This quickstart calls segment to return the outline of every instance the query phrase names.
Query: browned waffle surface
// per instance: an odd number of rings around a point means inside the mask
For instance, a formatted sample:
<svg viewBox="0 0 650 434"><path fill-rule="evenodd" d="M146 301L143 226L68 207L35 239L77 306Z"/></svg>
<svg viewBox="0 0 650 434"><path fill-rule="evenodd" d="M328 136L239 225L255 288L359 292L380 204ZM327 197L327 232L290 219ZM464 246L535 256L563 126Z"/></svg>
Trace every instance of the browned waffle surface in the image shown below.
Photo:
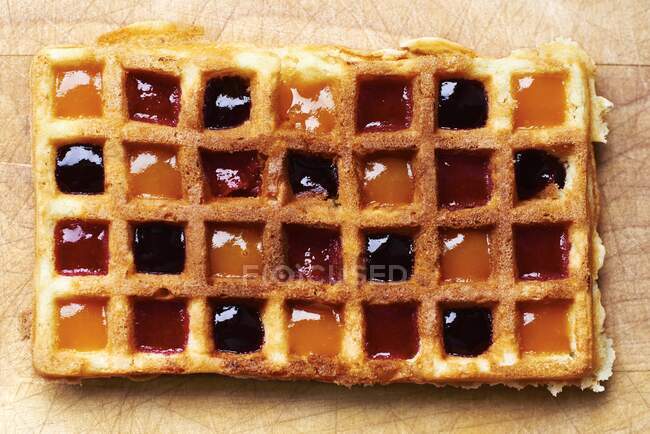
<svg viewBox="0 0 650 434"><path fill-rule="evenodd" d="M597 390L610 373L613 354L602 330L604 316L595 279L604 253L597 234L598 203L592 142L606 140L602 115L610 103L594 94L594 65L583 51L570 41L558 41L500 59L484 58L461 46L436 38L407 41L401 49L365 52L330 46L273 48L217 44L202 39L200 30L163 23L144 23L104 35L94 46L45 48L33 62L33 154L37 200L34 348L34 366L46 377L80 377L210 372L243 377L311 379L347 384L406 382L446 384L506 383L515 386L542 383L557 388L566 382Z"/></svg>

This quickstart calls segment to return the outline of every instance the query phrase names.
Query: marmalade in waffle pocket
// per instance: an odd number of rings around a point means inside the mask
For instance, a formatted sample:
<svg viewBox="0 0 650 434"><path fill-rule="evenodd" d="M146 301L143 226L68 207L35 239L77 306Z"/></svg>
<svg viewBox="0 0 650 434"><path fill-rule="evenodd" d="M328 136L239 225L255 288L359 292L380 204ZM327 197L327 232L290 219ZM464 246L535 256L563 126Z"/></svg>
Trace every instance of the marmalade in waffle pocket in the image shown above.
<svg viewBox="0 0 650 434"><path fill-rule="evenodd" d="M36 371L47 377L77 378L182 373L208 373L272 379L311 379L347 385L406 382L473 387L478 384L545 385L554 393L569 384L600 391L611 372L613 350L603 331L604 313L596 280L605 253L597 233L598 199L592 142L604 142L607 130L602 117L611 104L595 94L593 61L574 43L563 39L497 59L482 57L457 44L437 38L410 40L399 49L364 51L335 46L266 47L217 43L205 39L200 28L148 21L101 36L94 45L44 48L32 65L32 136L37 218L33 358Z"/></svg>

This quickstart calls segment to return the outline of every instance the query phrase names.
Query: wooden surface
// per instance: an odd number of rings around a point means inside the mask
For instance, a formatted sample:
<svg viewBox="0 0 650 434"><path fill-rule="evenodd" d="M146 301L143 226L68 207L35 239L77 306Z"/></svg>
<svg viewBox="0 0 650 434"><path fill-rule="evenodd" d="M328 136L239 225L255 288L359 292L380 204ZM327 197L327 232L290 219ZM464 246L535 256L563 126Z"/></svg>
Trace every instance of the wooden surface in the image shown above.
<svg viewBox="0 0 650 434"><path fill-rule="evenodd" d="M320 1L142 1L124 0L103 2L3 0L0 6L0 286L0 432L45 432L114 431L124 432L285 431L482 431L486 430L553 431L650 431L650 24L650 0L610 1L412 0L401 2L370 0L324 2ZM617 105L610 117L610 144L598 147L598 174L603 203L600 228L608 253L601 280L608 317L606 330L614 338L617 357L614 376L603 394L567 390L554 400L545 390L528 389L522 393L499 387L469 391L410 385L346 389L323 384L244 381L211 376L169 377L143 383L120 380L90 381L82 387L45 382L32 374L26 325L32 296L33 230L33 194L30 169L28 72L32 54L43 45L90 42L101 33L138 20L156 18L203 24L213 38L279 44L310 42L343 44L363 48L395 47L402 38L432 35L446 37L491 55L502 55L517 47L530 46L562 35L578 40L599 64L597 89Z"/></svg>

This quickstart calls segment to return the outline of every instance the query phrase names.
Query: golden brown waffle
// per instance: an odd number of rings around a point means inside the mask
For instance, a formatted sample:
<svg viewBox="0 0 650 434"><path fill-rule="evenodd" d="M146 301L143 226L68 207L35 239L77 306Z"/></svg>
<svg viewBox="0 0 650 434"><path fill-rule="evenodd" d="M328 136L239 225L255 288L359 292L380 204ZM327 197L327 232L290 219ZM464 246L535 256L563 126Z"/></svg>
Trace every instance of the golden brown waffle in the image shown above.
<svg viewBox="0 0 650 434"><path fill-rule="evenodd" d="M399 382L469 385L502 383L517 387L529 384L548 384L556 389L567 383L601 391L600 382L611 375L612 350L602 331L604 316L595 282L604 252L597 234L598 198L592 142L605 142L606 129L602 117L609 103L594 92L594 64L573 42L559 41L497 59L480 57L464 47L435 37L408 41L400 49L369 52L329 46L316 46L269 49L248 45L218 44L202 39L202 30L163 23L142 23L102 36L95 45L46 48L37 55L32 66L33 112L33 157L36 193L36 255L33 354L36 371L49 377L133 376L166 373L216 373L240 377L323 380L346 385ZM277 281L274 271L285 264L287 223L338 229L342 241L343 279L334 284L302 280ZM566 224L571 245L567 278L544 281L523 281L516 278L512 225L551 222ZM458 210L439 209L436 185L436 151L444 149L480 151L489 156L493 190L487 205ZM259 278L209 278L206 226L210 222L253 223L263 226L263 276ZM378 75L410 78L413 104L411 127L401 131L358 133L355 128L357 78ZM332 85L336 123L331 133L319 134L281 127L276 108L278 82L292 74L327 79ZM418 354L407 360L369 360L364 351L364 304L406 302L417 305ZM136 296L186 300L190 334L184 351L172 355L138 351L134 346L133 303ZM320 301L341 306L343 322L341 350L337 356L296 356L288 353L286 301ZM108 229L108 273L100 276L60 276L55 269L54 232L58 221L72 219L106 222ZM510 81L520 73L565 73L566 119L559 127L516 130L513 125L514 100ZM366 156L379 151L408 151L413 157L415 188L412 204L395 207L362 207L360 195L360 164ZM198 149L225 151L258 150L266 156L260 197L209 200ZM161 144L175 147L182 180L182 199L130 199L127 184L128 168L125 144ZM125 70L154 71L179 77L182 92L178 125L174 127L128 120L124 84ZM447 283L440 281L440 229L486 227L490 232L492 273L483 282ZM529 300L569 300L569 353L528 355L518 349L518 305ZM214 351L210 305L212 299L260 300L265 341L262 350L245 355ZM143 221L180 222L185 228L186 263L179 275L136 273L132 251L133 225ZM384 229L412 234L415 244L415 261L412 279L394 283L367 282L356 272L363 262L364 234ZM484 128L446 131L435 127L438 82L447 76L483 80L489 101L489 115ZM63 119L53 116L54 69L62 65L102 65L102 116L91 118ZM251 77L251 119L235 129L204 130L200 103L207 79L224 72ZM58 301L80 296L106 298L107 346L95 352L61 348L57 332ZM73 143L97 143L103 147L105 186L103 195L72 195L59 192L54 176L57 147ZM512 151L531 148L545 149L562 156L568 164L566 187L538 200L516 201ZM482 306L492 310L493 342L487 351L476 357L449 356L444 350L442 308L458 306ZM339 189L337 201L316 197L294 198L289 185L286 158L291 149L334 157L338 167Z"/></svg>

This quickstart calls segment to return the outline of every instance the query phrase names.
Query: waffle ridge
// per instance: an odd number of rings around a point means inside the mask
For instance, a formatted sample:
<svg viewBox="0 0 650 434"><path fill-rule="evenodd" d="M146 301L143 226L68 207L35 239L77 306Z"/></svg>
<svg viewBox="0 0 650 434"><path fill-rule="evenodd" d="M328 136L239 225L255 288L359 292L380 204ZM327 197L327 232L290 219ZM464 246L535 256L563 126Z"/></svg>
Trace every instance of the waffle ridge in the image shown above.
<svg viewBox="0 0 650 434"><path fill-rule="evenodd" d="M594 93L594 64L576 44L560 40L532 50L519 50L502 59L484 58L459 45L433 37L405 42L400 49L369 52L331 46L264 48L243 44L216 44L204 38L199 28L166 23L141 23L101 36L95 45L44 48L32 64L32 132L36 201L36 254L33 350L34 367L45 377L77 378L175 373L217 373L231 376L276 379L310 379L347 385L404 382L468 386L477 384L550 385L553 391L567 383L601 391L602 373L611 369L611 343L603 336L600 296L596 283L601 245L596 231L598 199L592 141L605 141L604 113L610 104ZM334 284L303 280L278 281L276 271L285 265L285 226L292 224L333 229L341 234L343 278ZM560 223L567 226L571 244L567 279L527 281L516 279L513 224ZM281 126L275 109L278 87L286 70L331 82L336 122L330 133L316 134ZM410 78L413 105L410 127L399 131L358 133L354 124L358 79L386 75ZM406 360L370 360L364 353L363 304L416 303L419 347L416 357ZM436 157L444 150L478 152L489 157L492 193L486 205L454 211L438 207ZM53 231L58 221L68 219L105 222L109 229L108 274L96 276L61 276L55 271ZM133 343L133 301L136 296L186 300L189 326L186 350L173 354L138 352ZM561 126L536 129L514 129L512 124L514 105L510 80L514 73L566 73L566 120ZM342 347L337 357L291 355L288 351L286 302L313 301L342 307ZM210 276L208 269L208 228L214 223L252 224L262 228L263 268L261 277L238 278ZM518 303L533 300L572 300L569 321L572 353L564 355L519 354L516 316ZM177 127L129 121L124 86L125 71L151 71L180 77L180 111ZM155 144L176 150L184 197L178 200L129 197L126 146ZM103 114L100 118L56 119L52 113L53 67L89 63L103 65ZM200 150L227 152L256 150L265 158L259 197L211 198L201 169ZM56 301L79 296L106 298L108 343L104 350L84 352L56 348ZM176 276L136 273L132 249L134 224L151 221L175 222L184 227L186 257L184 271ZM491 273L486 281L455 283L440 280L441 228L484 228L490 233ZM412 203L391 207L363 207L361 196L362 161L369 156L388 152L411 156L415 183ZM248 354L216 353L212 335L212 300L259 300L265 338L262 350ZM412 279L389 283L365 281L358 271L363 264L363 235L379 231L411 234L416 245ZM486 126L472 130L444 130L436 127L437 85L450 76L483 81L489 105ZM234 73L250 79L251 115L243 125L228 129L204 130L200 103L207 79ZM103 147L105 192L97 195L70 195L59 192L54 178L57 147L73 143L93 143ZM442 308L476 306L492 308L493 343L483 355L471 358L446 356L442 338ZM512 152L541 148L567 159L566 186L552 197L519 202L516 197ZM287 154L301 152L334 158L338 168L338 198L325 200L319 197L294 197L287 176Z"/></svg>

